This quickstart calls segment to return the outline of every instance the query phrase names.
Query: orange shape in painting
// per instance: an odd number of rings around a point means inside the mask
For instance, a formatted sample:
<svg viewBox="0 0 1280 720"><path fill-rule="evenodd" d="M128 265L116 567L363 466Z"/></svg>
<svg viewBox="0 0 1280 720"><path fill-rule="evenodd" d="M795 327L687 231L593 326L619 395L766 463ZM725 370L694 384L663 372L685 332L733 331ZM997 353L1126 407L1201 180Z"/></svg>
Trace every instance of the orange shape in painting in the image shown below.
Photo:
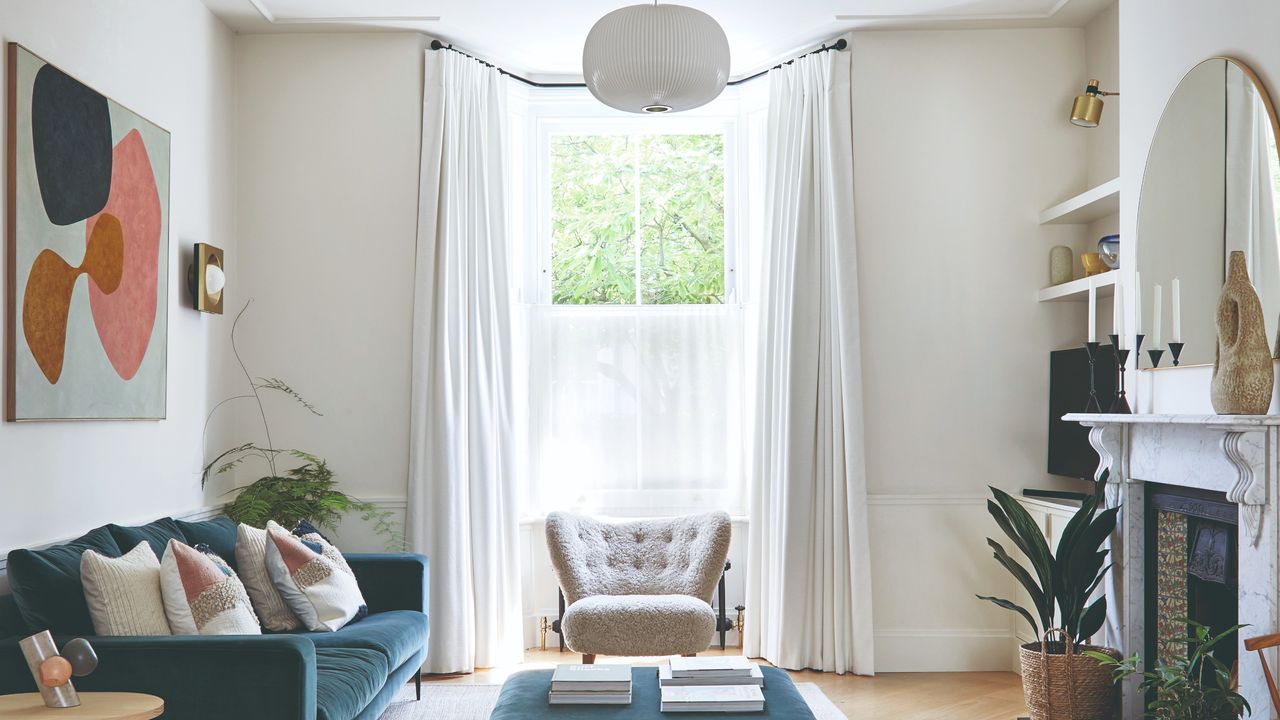
<svg viewBox="0 0 1280 720"><path fill-rule="evenodd" d="M81 274L87 274L91 279L90 290L98 289L108 293L115 291L120 283L124 256L124 243L120 221L113 216L102 214L92 226L81 266L73 268L54 251L46 249L38 254L29 274L24 295L23 316L24 337L39 367L50 383L57 383L63 369L69 310L75 283Z"/></svg>
<svg viewBox="0 0 1280 720"><path fill-rule="evenodd" d="M114 148L110 193L104 210L87 222L87 242L91 243L100 226L110 217L118 221L123 249L123 260L117 287L111 288L101 284L90 284L90 302L96 329L111 364L121 378L129 380L137 373L150 342L157 313L157 295L161 233L161 206L151 162L140 134L136 129L130 131Z"/></svg>

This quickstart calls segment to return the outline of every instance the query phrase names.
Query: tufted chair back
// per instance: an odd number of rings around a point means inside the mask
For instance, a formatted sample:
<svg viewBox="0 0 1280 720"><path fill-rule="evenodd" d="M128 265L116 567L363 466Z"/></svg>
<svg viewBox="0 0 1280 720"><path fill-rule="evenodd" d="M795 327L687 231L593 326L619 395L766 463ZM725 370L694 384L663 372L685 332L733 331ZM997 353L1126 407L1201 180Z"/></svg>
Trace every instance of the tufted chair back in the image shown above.
<svg viewBox="0 0 1280 720"><path fill-rule="evenodd" d="M731 536L730 517L722 512L688 516L671 519L610 523L603 523L587 517L555 512L546 518L546 538L553 565L568 605L594 595L651 595L684 594L709 602L724 568Z"/></svg>

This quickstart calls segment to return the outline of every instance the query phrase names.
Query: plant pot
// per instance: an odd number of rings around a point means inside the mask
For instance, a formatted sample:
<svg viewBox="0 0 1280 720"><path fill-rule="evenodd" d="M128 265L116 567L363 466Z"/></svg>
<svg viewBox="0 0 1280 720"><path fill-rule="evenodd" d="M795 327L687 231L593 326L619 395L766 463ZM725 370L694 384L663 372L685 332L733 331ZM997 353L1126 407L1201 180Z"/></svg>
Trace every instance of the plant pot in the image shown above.
<svg viewBox="0 0 1280 720"><path fill-rule="evenodd" d="M1020 658L1025 702L1032 720L1114 720L1119 718L1119 687L1114 683L1111 669L1082 654L1085 650L1100 652L1121 659L1121 653L1110 648L1065 642L1045 641L1020 645Z"/></svg>

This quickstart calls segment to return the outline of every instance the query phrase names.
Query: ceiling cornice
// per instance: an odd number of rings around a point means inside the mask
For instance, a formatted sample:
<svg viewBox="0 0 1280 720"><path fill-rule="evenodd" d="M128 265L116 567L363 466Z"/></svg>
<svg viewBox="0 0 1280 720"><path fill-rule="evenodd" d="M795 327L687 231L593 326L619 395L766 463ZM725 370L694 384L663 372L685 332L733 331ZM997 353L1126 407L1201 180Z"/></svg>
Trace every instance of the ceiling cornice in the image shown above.
<svg viewBox="0 0 1280 720"><path fill-rule="evenodd" d="M274 14L265 4L264 0L248 0L253 7L269 24L314 24L337 23L386 22L437 22L441 20L440 16L415 15L407 16L330 16L281 17Z"/></svg>

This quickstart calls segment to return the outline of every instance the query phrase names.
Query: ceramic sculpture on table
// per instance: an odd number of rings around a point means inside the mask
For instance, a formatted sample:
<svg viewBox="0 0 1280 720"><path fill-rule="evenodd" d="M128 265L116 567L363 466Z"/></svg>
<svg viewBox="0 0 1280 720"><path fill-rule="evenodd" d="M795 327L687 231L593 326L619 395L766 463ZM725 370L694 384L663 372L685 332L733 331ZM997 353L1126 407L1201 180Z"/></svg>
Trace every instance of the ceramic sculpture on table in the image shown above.
<svg viewBox="0 0 1280 720"><path fill-rule="evenodd" d="M59 653L51 634L46 630L19 641L20 646L46 707L55 708L74 707L80 705L79 697L70 681L71 676L80 677L88 675L96 669L98 661L95 651L86 640L79 638L69 641Z"/></svg>
<svg viewBox="0 0 1280 720"><path fill-rule="evenodd" d="M1222 289L1217 311L1217 353L1211 386L1211 403L1217 414L1266 414L1270 404L1274 381L1271 353L1267 341L1264 319L1259 298L1249 279L1243 251L1232 251L1230 257L1227 280Z"/></svg>

